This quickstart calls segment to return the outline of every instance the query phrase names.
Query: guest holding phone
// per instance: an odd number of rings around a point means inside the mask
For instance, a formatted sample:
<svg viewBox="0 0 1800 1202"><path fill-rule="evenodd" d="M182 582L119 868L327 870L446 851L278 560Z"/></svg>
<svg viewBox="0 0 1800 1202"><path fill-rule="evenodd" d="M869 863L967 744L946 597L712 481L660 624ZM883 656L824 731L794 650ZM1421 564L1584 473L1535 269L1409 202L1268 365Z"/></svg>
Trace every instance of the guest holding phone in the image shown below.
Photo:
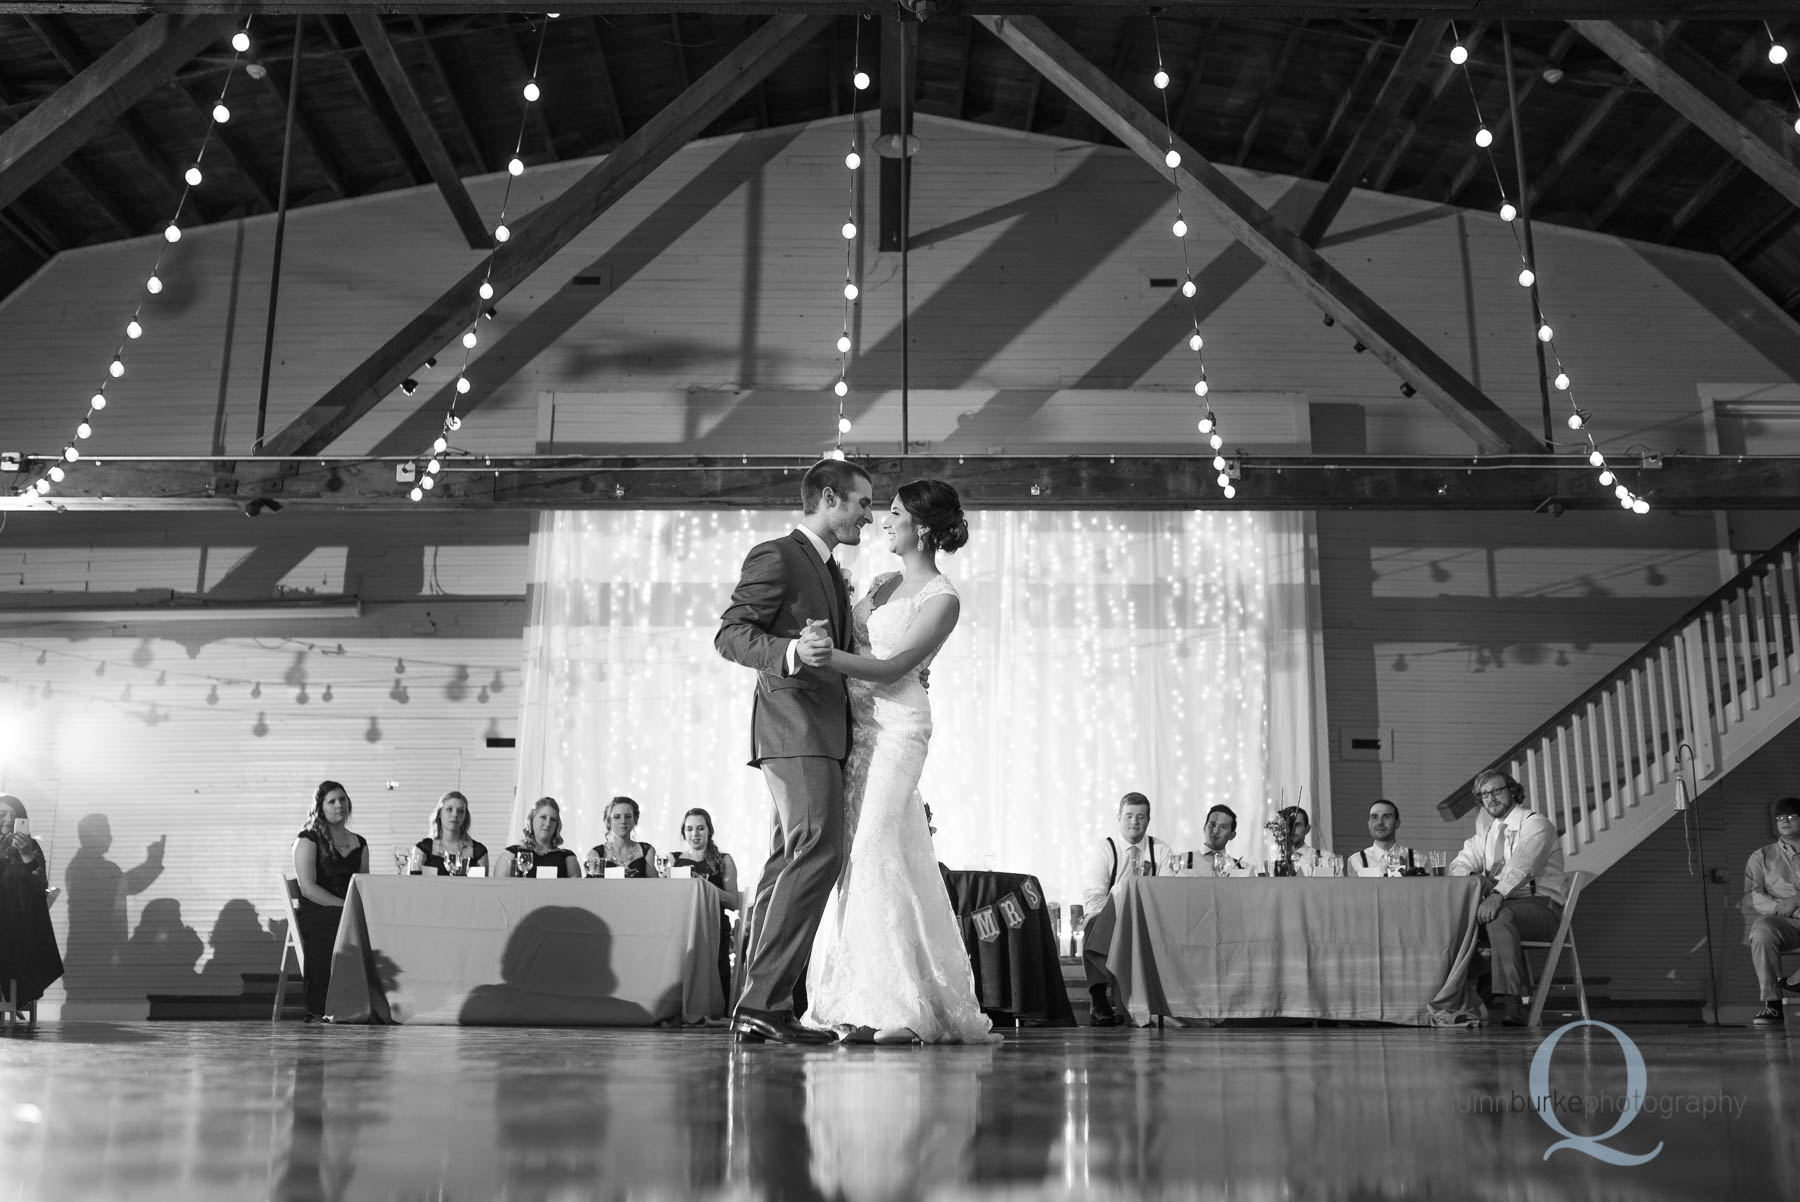
<svg viewBox="0 0 1800 1202"><path fill-rule="evenodd" d="M499 875L506 877L533 876L539 868L555 868L558 878L580 878L581 866L575 854L562 846L562 822L559 805L553 797L539 798L530 811L521 841L507 847L508 856L499 863Z"/></svg>
<svg viewBox="0 0 1800 1202"><path fill-rule="evenodd" d="M351 876L370 871L367 841L347 828L353 806L344 785L328 779L318 784L306 827L298 835L291 851L300 897L296 914L304 960L306 1022L318 1022L324 1018L334 942Z"/></svg>
<svg viewBox="0 0 1800 1202"><path fill-rule="evenodd" d="M628 796L615 796L606 810L607 834L604 842L591 848L583 864L588 876L603 876L606 868L623 868L625 878L640 879L658 875L656 868L656 850L651 844L635 840L634 833L641 816L638 802Z"/></svg>
<svg viewBox="0 0 1800 1202"><path fill-rule="evenodd" d="M18 989L13 1004L36 1022L36 1003L48 987L63 975L63 965L50 918L47 866L42 848L29 832L29 819L23 801L11 795L0 794L0 988L11 982Z"/></svg>
<svg viewBox="0 0 1800 1202"><path fill-rule="evenodd" d="M730 952L733 940L733 929L728 911L741 909L742 896L738 886L738 873L734 858L718 849L713 840L713 822L708 811L702 808L692 808L684 816L682 825L683 847L673 855L672 868L690 867L694 875L710 882L721 894L719 969L726 998L731 996Z"/></svg>
<svg viewBox="0 0 1800 1202"><path fill-rule="evenodd" d="M470 837L470 816L467 798L459 791L452 790L443 794L438 801L428 825L428 836L415 845L408 871L421 871L426 875L466 875L469 867L489 868L488 847Z"/></svg>

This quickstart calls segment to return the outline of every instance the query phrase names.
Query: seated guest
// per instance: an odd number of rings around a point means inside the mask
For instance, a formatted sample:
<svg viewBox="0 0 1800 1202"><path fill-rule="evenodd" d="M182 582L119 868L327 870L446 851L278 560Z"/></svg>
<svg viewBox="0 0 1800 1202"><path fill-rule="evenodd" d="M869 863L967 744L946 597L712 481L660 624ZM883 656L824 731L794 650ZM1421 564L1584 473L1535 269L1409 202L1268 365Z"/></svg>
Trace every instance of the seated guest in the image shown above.
<svg viewBox="0 0 1800 1202"><path fill-rule="evenodd" d="M296 915L304 962L306 1022L319 1022L325 1013L334 942L351 876L370 871L367 842L347 828L353 805L343 785L327 779L318 785L306 827L298 835L292 849L294 872L300 895Z"/></svg>
<svg viewBox="0 0 1800 1202"><path fill-rule="evenodd" d="M1279 810L1278 815L1287 822L1291 860L1296 876L1325 876L1326 868L1322 850L1309 845L1307 841L1310 835L1310 817L1301 806L1290 806Z"/></svg>
<svg viewBox="0 0 1800 1202"><path fill-rule="evenodd" d="M742 896L739 890L737 867L732 857L718 849L713 841L713 823L709 812L702 808L692 808L684 816L682 826L684 845L672 858L672 867L692 867L695 876L708 880L721 894L719 969L725 997L731 998L731 977L730 952L733 940L733 930L728 911L742 908Z"/></svg>
<svg viewBox="0 0 1800 1202"><path fill-rule="evenodd" d="M1237 819L1235 811L1220 803L1209 810L1203 826L1203 848L1194 854L1193 875L1220 877L1247 877L1252 874L1244 861L1229 855L1225 849L1237 832Z"/></svg>
<svg viewBox="0 0 1800 1202"><path fill-rule="evenodd" d="M1084 947L1084 969L1092 999L1091 1026L1117 1026L1125 1021L1112 1005L1108 994L1114 983L1105 967L1114 921L1110 903L1111 891L1117 882L1135 876L1155 874L1160 845L1147 832L1151 811L1150 801L1142 793L1130 792L1123 796L1117 809L1118 837L1108 836L1088 857L1083 877L1083 906L1087 916Z"/></svg>
<svg viewBox="0 0 1800 1202"><path fill-rule="evenodd" d="M1492 998L1503 1025L1525 1025L1524 993L1528 977L1522 939L1547 940L1555 937L1566 895L1562 847L1554 826L1543 816L1523 806L1524 787L1503 771L1489 770L1477 776L1472 789L1483 810L1473 836L1467 840L1448 870L1451 876L1481 876L1485 891L1477 913L1491 951Z"/></svg>
<svg viewBox="0 0 1800 1202"><path fill-rule="evenodd" d="M470 817L467 799L460 791L451 790L440 797L428 825L428 836L416 843L409 870L421 870L427 875L451 875L445 856L457 856L464 874L469 867L489 868L488 851L485 845L470 838Z"/></svg>
<svg viewBox="0 0 1800 1202"><path fill-rule="evenodd" d="M16 796L0 794L0 989L17 989L11 999L18 1010L28 1012L34 1025L36 1020L36 1003L48 987L63 975L63 965L49 914L50 898L46 859L38 842L23 827L30 823L26 807Z"/></svg>
<svg viewBox="0 0 1800 1202"><path fill-rule="evenodd" d="M1754 915L1746 934L1764 1008L1753 1017L1753 1024L1764 1028L1783 1024L1782 991L1800 992L1793 983L1781 980L1780 953L1800 950L1800 798L1785 797L1772 804L1771 815L1778 840L1753 852L1746 863L1743 907L1747 915Z"/></svg>
<svg viewBox="0 0 1800 1202"><path fill-rule="evenodd" d="M578 878L582 875L580 862L574 852L562 847L562 823L559 805L553 797L539 798L529 813L521 841L506 848L509 855L501 859L498 868L502 877L533 877L539 868L554 868L558 878Z"/></svg>
<svg viewBox="0 0 1800 1202"><path fill-rule="evenodd" d="M1411 871L1415 868L1415 856L1412 850L1397 844L1396 837L1400 822L1397 806L1386 798L1372 803L1367 816L1367 828L1373 840L1372 846L1349 857L1347 875L1358 877L1380 877L1386 875L1390 867Z"/></svg>
<svg viewBox="0 0 1800 1202"><path fill-rule="evenodd" d="M656 876L656 850L651 844L634 840L635 828L641 818L638 803L628 796L615 796L606 810L607 834L604 842L590 849L583 865L588 876L603 876L605 868L623 868L626 879L638 879Z"/></svg>

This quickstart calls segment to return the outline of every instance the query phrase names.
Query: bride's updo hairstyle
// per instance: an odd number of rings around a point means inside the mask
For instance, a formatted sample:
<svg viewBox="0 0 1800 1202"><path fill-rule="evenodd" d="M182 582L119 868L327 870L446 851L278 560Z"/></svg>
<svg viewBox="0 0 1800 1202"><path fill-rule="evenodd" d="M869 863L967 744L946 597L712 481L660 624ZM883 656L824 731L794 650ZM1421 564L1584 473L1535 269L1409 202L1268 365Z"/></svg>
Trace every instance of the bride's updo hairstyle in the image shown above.
<svg viewBox="0 0 1800 1202"><path fill-rule="evenodd" d="M953 553L968 542L968 527L957 491L949 483L934 479L921 479L902 484L898 490L898 497L923 539L925 548Z"/></svg>

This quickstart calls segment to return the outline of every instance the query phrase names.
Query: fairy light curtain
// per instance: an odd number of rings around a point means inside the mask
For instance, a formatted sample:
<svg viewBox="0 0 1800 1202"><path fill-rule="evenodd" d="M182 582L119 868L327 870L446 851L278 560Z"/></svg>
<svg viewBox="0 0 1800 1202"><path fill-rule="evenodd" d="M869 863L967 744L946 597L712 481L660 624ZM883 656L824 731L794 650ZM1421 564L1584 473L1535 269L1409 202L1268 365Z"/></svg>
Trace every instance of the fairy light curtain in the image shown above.
<svg viewBox="0 0 1800 1202"><path fill-rule="evenodd" d="M1223 801L1240 815L1233 853L1259 860L1270 855L1262 823L1283 803L1302 803L1314 816L1317 842L1330 843L1314 715L1322 702L1308 516L1251 512L990 512L971 513L969 547L940 561L964 598L960 623L931 671L935 732L920 792L933 809L940 858L952 866L1035 872L1052 900L1076 900L1083 854L1115 827L1116 800L1129 789L1146 793L1154 804L1152 832L1176 849L1196 848L1207 808ZM793 516L774 512L583 511L540 514L532 538L531 614L525 637L515 834L536 797L558 798L569 845L585 849L604 837L603 811L611 795L632 795L644 810L638 836L670 851L687 807L707 807L748 883L768 853L770 804L761 775L747 767L752 672L721 659L711 641L748 548L792 529ZM886 551L876 526L862 547L839 550L854 596L899 562Z"/></svg>

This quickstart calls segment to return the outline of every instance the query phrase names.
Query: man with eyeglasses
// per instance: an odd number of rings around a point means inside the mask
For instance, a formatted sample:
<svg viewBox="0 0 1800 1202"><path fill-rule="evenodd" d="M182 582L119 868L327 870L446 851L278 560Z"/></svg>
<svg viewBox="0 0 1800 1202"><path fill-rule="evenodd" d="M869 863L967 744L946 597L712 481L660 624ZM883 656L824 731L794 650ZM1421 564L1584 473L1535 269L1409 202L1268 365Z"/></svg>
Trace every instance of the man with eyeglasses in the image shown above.
<svg viewBox="0 0 1800 1202"><path fill-rule="evenodd" d="M1752 1019L1756 1027L1776 1027L1783 1024L1781 992L1800 992L1800 988L1782 978L1780 961L1781 953L1800 950L1800 798L1784 797L1771 805L1771 816L1778 840L1751 853L1745 868L1744 910L1754 916L1746 935L1764 1006Z"/></svg>
<svg viewBox="0 0 1800 1202"><path fill-rule="evenodd" d="M1551 940L1558 928L1566 895L1563 853L1555 827L1547 818L1523 806L1524 787L1504 772L1489 769L1475 779L1473 791L1482 808L1474 835L1466 841L1448 870L1450 876L1481 876L1485 892L1477 913L1491 951L1492 1002L1503 1026L1524 1026L1526 1019L1524 996L1529 978L1522 940Z"/></svg>

